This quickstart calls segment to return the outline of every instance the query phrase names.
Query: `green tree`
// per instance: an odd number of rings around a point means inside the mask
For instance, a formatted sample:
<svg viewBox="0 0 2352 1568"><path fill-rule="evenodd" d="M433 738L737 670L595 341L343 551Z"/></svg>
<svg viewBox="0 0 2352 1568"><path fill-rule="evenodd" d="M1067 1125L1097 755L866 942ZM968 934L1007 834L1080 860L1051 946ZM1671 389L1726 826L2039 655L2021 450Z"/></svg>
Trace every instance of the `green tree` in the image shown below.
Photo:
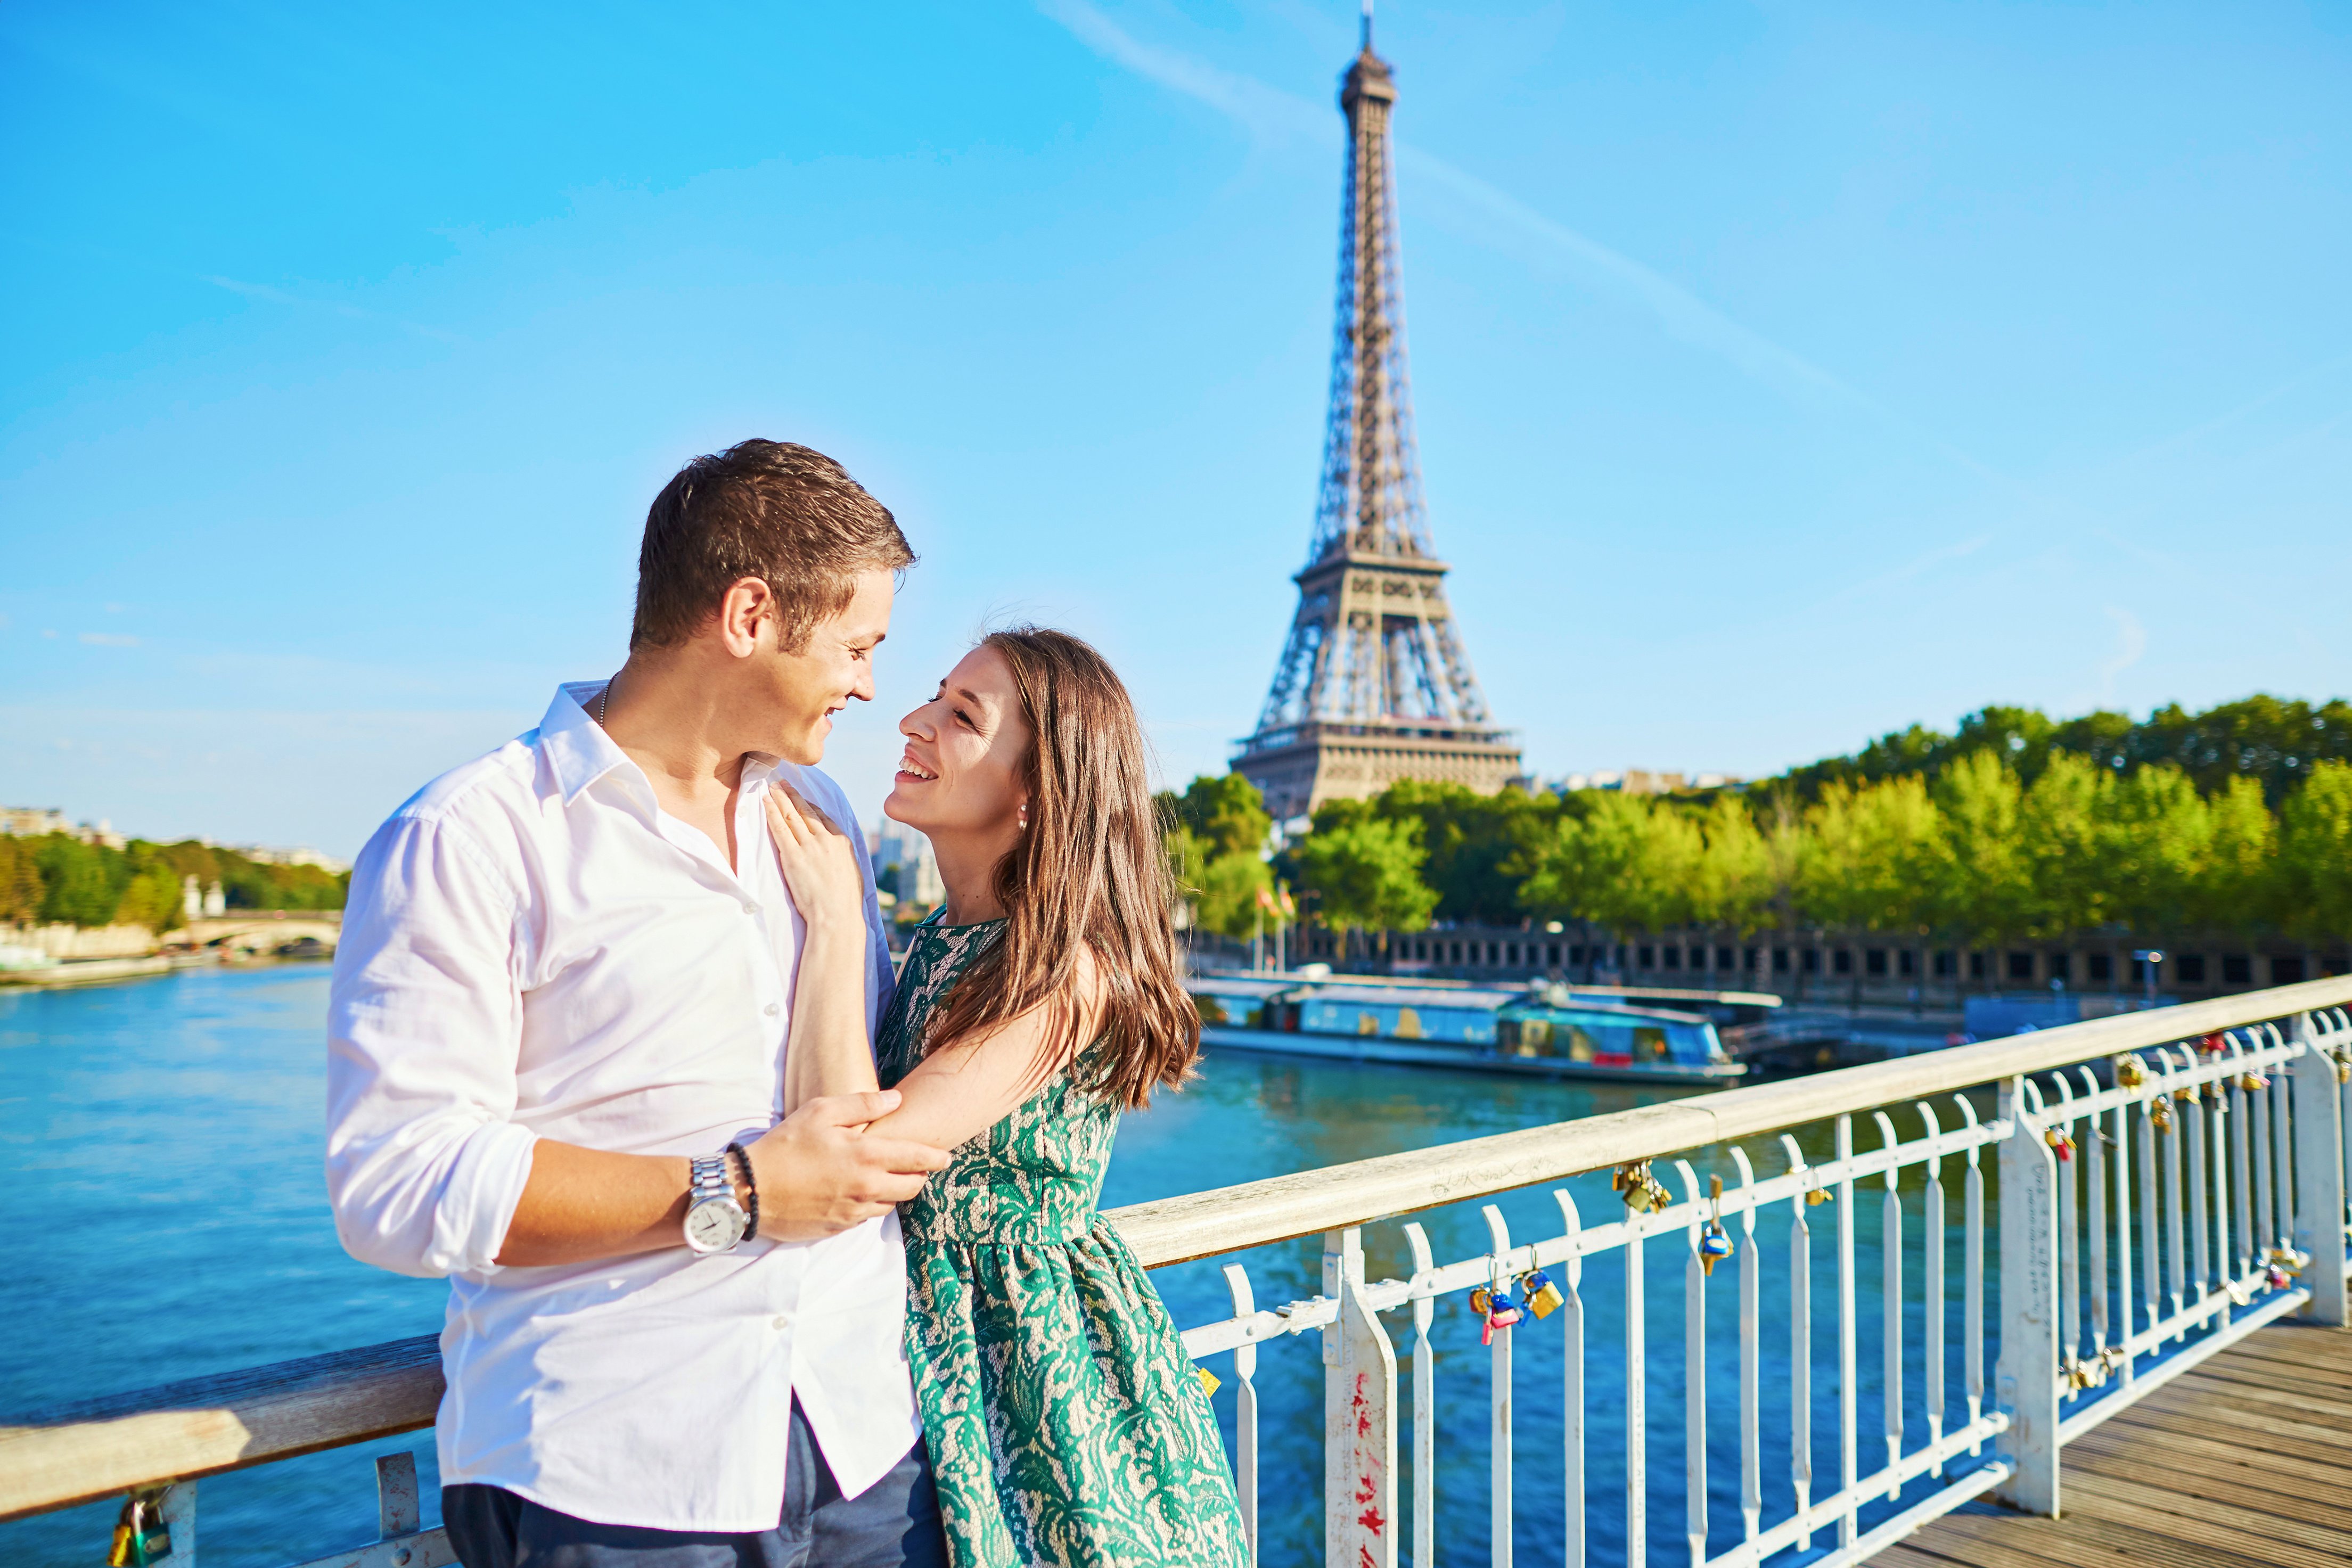
<svg viewBox="0 0 2352 1568"><path fill-rule="evenodd" d="M124 891L112 917L120 924L143 925L159 936L182 925L184 919L183 882L166 866L157 863L135 873Z"/></svg>
<svg viewBox="0 0 2352 1568"><path fill-rule="evenodd" d="M1770 847L1747 801L1727 791L1717 794L1699 821L1703 844L1697 872L1694 915L1699 924L1730 927L1744 938L1774 923L1776 896L1781 889Z"/></svg>
<svg viewBox="0 0 2352 1568"><path fill-rule="evenodd" d="M1677 809L1644 796L1611 791L1584 791L1535 840L1517 862L1525 873L1519 894L1523 906L1542 916L1586 919L1621 938L1689 923L1696 915L1706 841L1697 824Z"/></svg>
<svg viewBox="0 0 2352 1568"><path fill-rule="evenodd" d="M1258 925L1258 891L1271 886L1271 873L1261 853L1272 824L1256 787L1238 774L1196 777L1181 795L1165 791L1158 798L1165 820L1171 823L1165 840L1177 883L1192 904L1196 926L1234 938L1248 937Z"/></svg>
<svg viewBox="0 0 2352 1568"><path fill-rule="evenodd" d="M1303 886L1319 896L1316 913L1326 925L1345 934L1426 929L1437 904L1437 896L1419 874L1426 857L1419 822L1380 817L1363 801L1334 800L1315 811L1312 831L1289 850Z"/></svg>
<svg viewBox="0 0 2352 1568"><path fill-rule="evenodd" d="M1799 906L1816 923L1835 928L1882 931L1916 931L1933 916L1937 866L1944 844L1938 814L1921 778L1910 775L1857 788L1831 784L1807 815L1807 829L1796 870Z"/></svg>
<svg viewBox="0 0 2352 1568"><path fill-rule="evenodd" d="M34 841L13 835L0 835L0 923L28 924L39 920L44 898L44 889Z"/></svg>
<svg viewBox="0 0 2352 1568"><path fill-rule="evenodd" d="M2021 935L2029 921L2031 893L2019 833L2023 790L2016 773L2002 756L1988 748L1961 758L1937 781L1934 794L1944 831L1933 880L1932 925L1949 931L1969 946L1993 944Z"/></svg>
<svg viewBox="0 0 2352 1568"><path fill-rule="evenodd" d="M1426 855L1421 876L1440 895L1435 915L1447 920L1494 923L1515 921L1519 914L1517 878L1510 868L1560 810L1557 795L1532 796L1515 786L1486 796L1457 784L1407 780L1389 786L1372 803L1375 814L1391 820L1418 821Z"/></svg>
<svg viewBox="0 0 2352 1568"><path fill-rule="evenodd" d="M127 860L121 855L55 832L40 839L36 854L45 891L39 917L45 921L68 923L85 927L110 925L130 877Z"/></svg>
<svg viewBox="0 0 2352 1568"><path fill-rule="evenodd" d="M2265 801L2263 785L2252 776L2231 777L2207 802L2212 825L2205 863L2187 902L2184 923L2190 927L2232 931L2245 936L2277 923L2280 891L2280 823Z"/></svg>
<svg viewBox="0 0 2352 1568"><path fill-rule="evenodd" d="M2025 789L2019 822L2020 845L2030 885L2026 935L2051 939L2095 925L2106 918L2112 894L2102 875L2103 821L2111 802L2114 778L2075 754L2053 753L2045 770Z"/></svg>
<svg viewBox="0 0 2352 1568"><path fill-rule="evenodd" d="M2352 940L2352 764L2328 758L2313 767L2300 788L2287 798L2282 813L2278 862L2284 924L2294 935L2314 942Z"/></svg>
<svg viewBox="0 0 2352 1568"><path fill-rule="evenodd" d="M2165 764L2138 769L2116 781L2109 791L2109 805L2096 827L2103 841L2097 874L2107 893L2109 915L2134 931L2153 936L2184 928L2212 855L2214 826L2212 812L2189 779L2175 766Z"/></svg>

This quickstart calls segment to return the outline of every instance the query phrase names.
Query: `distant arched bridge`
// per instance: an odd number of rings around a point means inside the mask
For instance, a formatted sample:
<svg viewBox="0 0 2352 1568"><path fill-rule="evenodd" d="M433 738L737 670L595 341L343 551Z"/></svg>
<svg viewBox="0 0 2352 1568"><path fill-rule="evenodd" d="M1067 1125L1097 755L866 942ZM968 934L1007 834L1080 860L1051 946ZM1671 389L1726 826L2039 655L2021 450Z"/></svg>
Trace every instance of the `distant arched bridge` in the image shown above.
<svg viewBox="0 0 2352 1568"><path fill-rule="evenodd" d="M241 912L191 920L174 936L202 947L234 947L268 952L309 936L331 949L339 942L341 911Z"/></svg>

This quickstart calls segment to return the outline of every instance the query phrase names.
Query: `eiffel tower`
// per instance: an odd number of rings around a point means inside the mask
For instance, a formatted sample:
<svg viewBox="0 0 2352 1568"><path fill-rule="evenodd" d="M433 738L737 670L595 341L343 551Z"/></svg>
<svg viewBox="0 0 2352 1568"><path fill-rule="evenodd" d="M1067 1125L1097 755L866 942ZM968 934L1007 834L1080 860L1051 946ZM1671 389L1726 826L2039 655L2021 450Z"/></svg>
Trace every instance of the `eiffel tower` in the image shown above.
<svg viewBox="0 0 2352 1568"><path fill-rule="evenodd" d="M1260 788L1277 823L1309 812L1327 799L1367 797L1402 779L1450 781L1491 793L1521 773L1519 749L1493 722L1444 593L1446 565L1434 555L1423 503L1411 408L1389 125L1397 95L1389 64L1372 52L1370 0L1366 0L1361 48L1344 76L1339 100L1349 125L1328 417L1316 523L1307 565L1295 576L1300 600L1257 726L1231 765Z"/></svg>

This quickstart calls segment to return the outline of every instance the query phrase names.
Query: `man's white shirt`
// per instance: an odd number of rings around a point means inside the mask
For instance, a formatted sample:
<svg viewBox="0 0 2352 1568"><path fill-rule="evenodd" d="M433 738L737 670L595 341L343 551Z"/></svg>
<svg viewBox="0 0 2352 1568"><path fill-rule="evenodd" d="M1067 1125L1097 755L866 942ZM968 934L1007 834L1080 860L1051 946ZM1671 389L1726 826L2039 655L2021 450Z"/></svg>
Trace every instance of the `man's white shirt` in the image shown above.
<svg viewBox="0 0 2352 1568"><path fill-rule="evenodd" d="M436 1433L442 1481L493 1483L551 1509L600 1522L677 1531L749 1531L773 1528L782 1507L789 1406L796 1394L844 1494L861 1493L905 1455L920 1429L902 1344L906 1281L895 1214L811 1245L750 1239L732 1253L699 1258L680 1247L591 1264L521 1269L495 1263L541 1136L608 1152L693 1156L757 1135L781 1115L784 1051L803 927L775 862L762 804L772 779L788 780L852 837L866 883L872 1019L878 1019L893 982L862 836L840 788L814 768L746 761L735 812L738 871L707 836L662 812L643 773L583 711L597 684L560 689L539 728L427 785L377 831L355 864L331 1002L326 1177L342 1244L359 1260L403 1273L452 1277L442 1348L447 1384Z"/></svg>

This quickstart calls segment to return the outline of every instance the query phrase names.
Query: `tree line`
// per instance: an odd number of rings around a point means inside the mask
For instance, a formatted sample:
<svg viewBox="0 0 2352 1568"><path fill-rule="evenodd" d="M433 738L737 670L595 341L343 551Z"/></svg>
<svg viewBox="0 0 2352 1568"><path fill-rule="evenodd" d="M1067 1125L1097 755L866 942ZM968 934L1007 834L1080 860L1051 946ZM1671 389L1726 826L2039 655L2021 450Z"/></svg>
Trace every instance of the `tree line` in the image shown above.
<svg viewBox="0 0 2352 1568"><path fill-rule="evenodd" d="M194 874L205 889L218 882L227 907L239 910L324 910L342 908L349 878L319 867L279 865L256 861L236 852L191 841L164 845L133 839L122 850L84 841L66 833L27 836L0 835L0 923L25 925L63 923L84 926L138 924L161 935L184 924L184 878Z"/></svg>
<svg viewBox="0 0 2352 1568"><path fill-rule="evenodd" d="M1526 919L1582 920L1620 938L1695 926L1751 934L1807 929L1935 936L1965 947L2094 932L2288 936L2320 946L2352 938L2352 704L2309 705L2258 696L2196 715L2163 707L2141 724L2116 713L2056 722L2032 709L1986 707L1948 736L1916 727L1841 757L1746 786L1654 797L1601 790L1477 794L1458 786L1403 781L1368 800L1329 800L1314 813L1311 831L1267 854L1270 822L1254 788L1235 775L1203 779L1166 798L1172 853L1201 928L1246 937L1261 912L1257 890L1287 883L1325 926L1345 932L1417 931L1436 921L1511 925Z"/></svg>

